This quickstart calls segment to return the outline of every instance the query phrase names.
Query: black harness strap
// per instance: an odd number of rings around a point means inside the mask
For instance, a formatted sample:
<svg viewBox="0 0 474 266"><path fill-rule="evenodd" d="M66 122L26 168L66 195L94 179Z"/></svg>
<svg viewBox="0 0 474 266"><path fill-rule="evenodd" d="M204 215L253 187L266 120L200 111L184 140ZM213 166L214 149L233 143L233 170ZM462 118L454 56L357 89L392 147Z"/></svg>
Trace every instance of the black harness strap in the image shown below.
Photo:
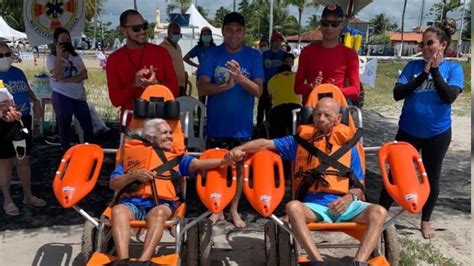
<svg viewBox="0 0 474 266"><path fill-rule="evenodd" d="M328 183L323 174L329 174L348 177L350 181L350 185L361 189L365 193L364 187L360 182L353 174L352 170L341 163L337 160L353 148L362 136L361 130L357 130L352 139L347 142L331 155L328 155L320 150L310 143L299 136L295 134L295 138L298 144L302 146L310 155L313 155L319 158L322 163L314 169L303 173L303 178L297 190L297 200L303 201L310 187L318 180L327 185ZM326 170L330 167L337 169L335 170Z"/></svg>
<svg viewBox="0 0 474 266"><path fill-rule="evenodd" d="M153 171L155 171L157 176L168 177L170 178L176 190L177 189L179 188L178 184L179 178L180 177L177 171L174 170L174 167L180 163L182 156L178 156L172 159L173 160L168 160L163 150L159 148L154 146L154 150L156 153L160 158L163 163L163 164L154 169ZM155 202L156 205L158 205L158 195L157 191L156 184L154 181L150 181L150 183L152 190L153 195ZM169 176L164 176L163 173L167 171L171 172Z"/></svg>

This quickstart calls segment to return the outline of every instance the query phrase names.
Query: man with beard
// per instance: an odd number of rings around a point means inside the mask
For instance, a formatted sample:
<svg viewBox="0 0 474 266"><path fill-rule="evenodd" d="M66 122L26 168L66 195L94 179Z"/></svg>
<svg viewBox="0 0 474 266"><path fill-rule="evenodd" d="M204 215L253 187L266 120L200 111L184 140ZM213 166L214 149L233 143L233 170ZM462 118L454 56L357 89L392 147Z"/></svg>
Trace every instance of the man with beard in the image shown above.
<svg viewBox="0 0 474 266"><path fill-rule="evenodd" d="M147 86L157 84L161 84L169 88L175 97L179 97L178 81L173 67L173 63L168 51L164 48L147 42L146 38L148 26L148 22L144 20L142 16L138 11L130 9L123 12L120 16L120 31L127 39L126 45L113 53L109 56L106 69L109 95L112 104L117 107L121 107L121 114L126 110L133 110L133 101L140 96Z"/></svg>

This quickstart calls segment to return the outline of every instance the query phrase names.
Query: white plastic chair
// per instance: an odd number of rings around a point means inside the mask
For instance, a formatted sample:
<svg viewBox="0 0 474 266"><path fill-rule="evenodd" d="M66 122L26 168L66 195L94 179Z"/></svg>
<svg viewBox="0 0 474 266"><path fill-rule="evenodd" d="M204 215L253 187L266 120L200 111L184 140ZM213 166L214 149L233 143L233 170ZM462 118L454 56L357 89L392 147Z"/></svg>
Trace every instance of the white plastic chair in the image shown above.
<svg viewBox="0 0 474 266"><path fill-rule="evenodd" d="M206 108L204 104L197 99L193 97L187 96L182 96L174 99L180 103L180 112L188 112L190 121L188 124L188 141L187 145L188 149L201 152L205 150L206 144L204 137L204 128ZM198 132L194 132L196 121L198 126ZM183 121L183 117L181 117L181 122L184 126L186 121Z"/></svg>

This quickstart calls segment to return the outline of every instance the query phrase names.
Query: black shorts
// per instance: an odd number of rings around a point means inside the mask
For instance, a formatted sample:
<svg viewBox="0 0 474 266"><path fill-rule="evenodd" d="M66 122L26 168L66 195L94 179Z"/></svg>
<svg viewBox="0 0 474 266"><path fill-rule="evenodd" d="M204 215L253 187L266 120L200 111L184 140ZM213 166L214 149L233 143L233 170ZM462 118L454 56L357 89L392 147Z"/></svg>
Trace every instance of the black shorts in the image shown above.
<svg viewBox="0 0 474 266"><path fill-rule="evenodd" d="M0 159L9 159L16 156L16 152L15 151L12 143L11 140L7 140L4 136L1 136L0 141ZM21 119L25 127L28 129L29 133L26 137L26 155L30 155L31 151L32 143L32 116L30 115L26 115L21 117ZM2 123L2 127L4 125L11 127L12 123Z"/></svg>

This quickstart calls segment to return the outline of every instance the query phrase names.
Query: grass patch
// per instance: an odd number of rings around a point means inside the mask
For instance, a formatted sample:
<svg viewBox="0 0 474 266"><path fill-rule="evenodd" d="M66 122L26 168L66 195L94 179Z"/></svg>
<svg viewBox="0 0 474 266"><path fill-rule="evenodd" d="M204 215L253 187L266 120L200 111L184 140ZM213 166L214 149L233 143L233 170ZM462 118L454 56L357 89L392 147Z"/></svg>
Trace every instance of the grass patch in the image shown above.
<svg viewBox="0 0 474 266"><path fill-rule="evenodd" d="M378 64L376 84L376 88L370 88L365 86L365 107L375 109L391 105L396 102L393 98L393 89L398 76L398 70L402 70L406 64L406 61L394 60L390 61L379 61ZM464 116L470 116L471 99L470 95L471 89L471 81L470 62L460 62L463 69L465 78L464 81L464 91L452 105L453 115Z"/></svg>
<svg viewBox="0 0 474 266"><path fill-rule="evenodd" d="M400 237L400 241L402 248L400 255L400 259L399 264L406 266L415 266L421 263L427 263L432 265L455 266L459 265L452 258L444 257L438 249L434 247L431 243L422 243L418 240L414 240L407 237Z"/></svg>

